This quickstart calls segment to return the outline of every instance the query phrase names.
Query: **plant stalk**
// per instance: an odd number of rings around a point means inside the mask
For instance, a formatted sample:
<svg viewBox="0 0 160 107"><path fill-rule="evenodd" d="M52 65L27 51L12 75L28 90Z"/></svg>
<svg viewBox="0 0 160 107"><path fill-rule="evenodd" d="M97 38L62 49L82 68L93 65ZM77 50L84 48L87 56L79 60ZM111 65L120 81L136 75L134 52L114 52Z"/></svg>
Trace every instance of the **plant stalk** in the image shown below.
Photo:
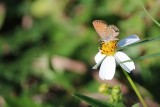
<svg viewBox="0 0 160 107"><path fill-rule="evenodd" d="M143 107L147 107L147 105L144 100L136 86L133 81L130 77L128 73L123 70L124 73L132 87L138 97L140 101L143 106Z"/></svg>

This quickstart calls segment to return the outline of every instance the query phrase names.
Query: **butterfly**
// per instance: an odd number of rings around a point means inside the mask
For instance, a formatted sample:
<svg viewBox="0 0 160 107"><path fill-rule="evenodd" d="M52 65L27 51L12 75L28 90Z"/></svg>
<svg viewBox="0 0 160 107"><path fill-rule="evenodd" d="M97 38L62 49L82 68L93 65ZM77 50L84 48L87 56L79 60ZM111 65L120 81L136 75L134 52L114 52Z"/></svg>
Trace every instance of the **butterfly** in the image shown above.
<svg viewBox="0 0 160 107"><path fill-rule="evenodd" d="M107 42L117 40L119 39L115 37L117 37L119 33L119 29L114 25L108 25L105 21L101 20L95 20L94 22L93 20L93 25L96 31L99 35L100 36L102 41Z"/></svg>

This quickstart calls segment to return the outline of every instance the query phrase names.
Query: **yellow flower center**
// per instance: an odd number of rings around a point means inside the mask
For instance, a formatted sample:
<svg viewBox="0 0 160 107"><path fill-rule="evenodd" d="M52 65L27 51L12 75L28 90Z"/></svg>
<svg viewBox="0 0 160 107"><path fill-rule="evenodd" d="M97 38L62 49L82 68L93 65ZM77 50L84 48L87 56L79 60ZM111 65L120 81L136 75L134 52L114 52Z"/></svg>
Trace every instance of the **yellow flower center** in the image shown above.
<svg viewBox="0 0 160 107"><path fill-rule="evenodd" d="M107 55L107 56L111 56L112 55L113 56L116 50L117 46L116 44L118 43L115 41L106 42L102 41L101 43L100 50L101 53Z"/></svg>

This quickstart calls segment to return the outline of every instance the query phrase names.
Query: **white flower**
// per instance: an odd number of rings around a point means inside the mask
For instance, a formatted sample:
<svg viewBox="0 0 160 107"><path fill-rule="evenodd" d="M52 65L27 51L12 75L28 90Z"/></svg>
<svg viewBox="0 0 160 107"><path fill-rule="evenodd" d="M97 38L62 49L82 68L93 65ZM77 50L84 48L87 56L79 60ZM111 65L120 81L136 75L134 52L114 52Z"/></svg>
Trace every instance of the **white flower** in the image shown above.
<svg viewBox="0 0 160 107"><path fill-rule="evenodd" d="M116 48L119 47L127 46L128 45L136 42L140 40L138 36L136 35L131 35L124 39L119 42L118 43L116 47L116 43L115 41L111 41L107 43L103 42L102 43L100 49L100 51L96 54L95 59L96 65L92 68L95 69L101 64L99 73L99 77L103 80L111 80L113 77L115 73L116 66L116 62L118 62L121 67L126 71L129 73L136 68L135 67L135 66L133 61L125 62L123 61L131 60L126 54L120 51L117 51L116 53ZM125 63L120 63L123 62Z"/></svg>

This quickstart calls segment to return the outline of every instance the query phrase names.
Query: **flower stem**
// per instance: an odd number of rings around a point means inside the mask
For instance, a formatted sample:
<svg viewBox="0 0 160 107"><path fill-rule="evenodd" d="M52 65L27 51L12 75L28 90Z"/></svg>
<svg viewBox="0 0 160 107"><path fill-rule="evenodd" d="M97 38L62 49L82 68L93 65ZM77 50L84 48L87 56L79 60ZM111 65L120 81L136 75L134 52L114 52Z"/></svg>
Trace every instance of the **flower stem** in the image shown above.
<svg viewBox="0 0 160 107"><path fill-rule="evenodd" d="M138 97L140 101L143 106L143 107L147 107L147 106L145 102L137 88L133 81L130 77L127 72L123 71L128 80L132 87Z"/></svg>

